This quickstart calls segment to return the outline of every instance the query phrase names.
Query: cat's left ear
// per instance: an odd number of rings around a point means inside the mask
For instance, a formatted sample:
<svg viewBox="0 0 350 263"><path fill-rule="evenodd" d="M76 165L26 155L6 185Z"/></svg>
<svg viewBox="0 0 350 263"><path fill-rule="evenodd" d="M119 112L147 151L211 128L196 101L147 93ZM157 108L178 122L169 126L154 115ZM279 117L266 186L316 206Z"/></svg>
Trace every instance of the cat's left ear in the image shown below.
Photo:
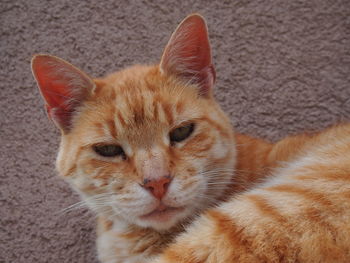
<svg viewBox="0 0 350 263"><path fill-rule="evenodd" d="M72 128L72 120L80 105L82 105L83 101L91 95L95 87L95 84L93 80L83 72L69 63L57 57L44 54L40 54L33 57L31 67L41 93L46 103L46 109L49 116L54 122L65 134Z"/></svg>
<svg viewBox="0 0 350 263"><path fill-rule="evenodd" d="M183 20L172 35L163 53L160 65L160 69L163 74L172 74L183 79L184 82L198 85L200 89L200 94L204 96L209 96L215 81L215 70L213 64L212 64L211 51L206 23L203 17L197 14L192 14Z"/></svg>

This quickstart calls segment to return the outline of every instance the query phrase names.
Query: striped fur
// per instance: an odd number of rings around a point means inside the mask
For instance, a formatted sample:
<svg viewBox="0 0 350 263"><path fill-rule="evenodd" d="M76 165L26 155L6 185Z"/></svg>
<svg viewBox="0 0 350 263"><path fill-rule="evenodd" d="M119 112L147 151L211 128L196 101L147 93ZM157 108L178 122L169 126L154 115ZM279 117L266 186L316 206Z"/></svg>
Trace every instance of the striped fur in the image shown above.
<svg viewBox="0 0 350 263"><path fill-rule="evenodd" d="M62 133L61 142L56 164L59 173L81 196L84 204L97 213L97 243L99 260L104 263L154 263L177 262L187 263L272 262L350 262L350 208L350 125L337 126L315 135L301 135L287 138L274 144L234 132L228 119L213 98L212 89L215 78L215 71L212 64L206 26L203 18L198 15L191 15L183 21L172 36L159 65L151 66L137 65L99 79L91 79L83 72L61 59L47 55L34 56L32 63L33 72L45 100L48 113ZM145 186L145 176L155 177L165 175L172 178L165 195L160 198L153 195ZM170 141L170 131L190 123L194 125L194 131L186 140L176 143ZM94 150L96 146L106 144L120 145L124 152L123 156L103 157ZM159 211L165 211L166 216L162 219L149 217L154 213L159 216Z"/></svg>
<svg viewBox="0 0 350 263"><path fill-rule="evenodd" d="M152 261L156 263L181 262L185 263L275 262L350 262L350 134L350 125L342 125L313 136L304 135L287 138L273 145L262 145L266 154L257 156L254 161L264 158L257 166L261 168L274 167L266 180L249 190L235 196L230 200L217 207L206 212L183 234L178 237L174 243L167 248L159 259ZM249 137L239 137L244 140L248 139L247 151L260 151L259 147L251 147ZM246 164L238 162L238 166L244 167ZM244 141L237 141L244 146Z"/></svg>

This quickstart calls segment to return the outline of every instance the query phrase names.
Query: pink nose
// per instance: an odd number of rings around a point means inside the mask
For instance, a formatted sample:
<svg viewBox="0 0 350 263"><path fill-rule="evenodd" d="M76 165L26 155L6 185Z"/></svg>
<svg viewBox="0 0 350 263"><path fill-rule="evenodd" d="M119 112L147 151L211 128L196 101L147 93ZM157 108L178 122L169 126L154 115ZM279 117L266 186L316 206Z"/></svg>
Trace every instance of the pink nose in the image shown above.
<svg viewBox="0 0 350 263"><path fill-rule="evenodd" d="M143 187L150 191L154 197L155 196L157 199L161 199L165 194L172 179L170 176L163 176L163 177L156 179L144 179L143 183Z"/></svg>

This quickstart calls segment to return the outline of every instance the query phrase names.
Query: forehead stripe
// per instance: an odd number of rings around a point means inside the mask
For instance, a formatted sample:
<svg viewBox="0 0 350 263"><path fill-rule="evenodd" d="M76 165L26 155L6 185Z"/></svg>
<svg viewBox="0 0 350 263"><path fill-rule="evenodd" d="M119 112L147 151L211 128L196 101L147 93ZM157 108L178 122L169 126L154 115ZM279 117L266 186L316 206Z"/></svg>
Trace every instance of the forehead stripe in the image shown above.
<svg viewBox="0 0 350 263"><path fill-rule="evenodd" d="M126 125L126 122L121 113L118 111L117 114L116 114L119 121L121 125Z"/></svg>
<svg viewBox="0 0 350 263"><path fill-rule="evenodd" d="M115 122L113 119L111 119L107 121L107 123L110 133L113 138L117 138L117 132Z"/></svg>
<svg viewBox="0 0 350 263"><path fill-rule="evenodd" d="M172 110L173 108L171 104L167 102L162 102L161 104L163 111L164 112L168 123L171 124L173 123L174 119L173 114L173 110Z"/></svg>

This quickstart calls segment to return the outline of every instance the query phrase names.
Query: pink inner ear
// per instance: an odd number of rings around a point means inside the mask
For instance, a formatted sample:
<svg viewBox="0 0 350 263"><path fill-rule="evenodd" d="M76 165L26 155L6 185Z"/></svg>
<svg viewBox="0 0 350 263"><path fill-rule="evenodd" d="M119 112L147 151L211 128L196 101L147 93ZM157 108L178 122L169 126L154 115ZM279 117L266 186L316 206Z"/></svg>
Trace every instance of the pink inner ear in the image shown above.
<svg viewBox="0 0 350 263"><path fill-rule="evenodd" d="M46 109L51 119L63 130L68 130L70 125L72 114L77 106L78 106L87 95L88 91L92 89L94 84L91 79L78 69L67 62L55 57L47 55L36 55L32 61L32 68L40 90L46 102Z"/></svg>
<svg viewBox="0 0 350 263"><path fill-rule="evenodd" d="M188 30L188 32L178 32L184 34L183 40L183 49L179 51L179 56L184 58L188 61L191 70L196 71L200 71L206 67L211 64L211 52L210 47L208 42L208 38L206 30L205 25L199 24L201 25L192 25L191 27L187 26L184 30Z"/></svg>
<svg viewBox="0 0 350 263"><path fill-rule="evenodd" d="M41 92L46 102L50 108L54 108L64 106L66 101L70 98L70 94L68 85L65 80L64 76L60 76L54 71L60 69L54 69L55 61L50 61L51 59L49 57L41 56L35 58L33 62L33 70Z"/></svg>
<svg viewBox="0 0 350 263"><path fill-rule="evenodd" d="M199 15L194 14L188 17L181 23L173 34L168 44L165 49L160 66L163 71L171 74L175 74L188 80L193 80L200 86L202 94L207 94L214 83L215 79L215 71L211 61L211 52L206 25L204 19Z"/></svg>

